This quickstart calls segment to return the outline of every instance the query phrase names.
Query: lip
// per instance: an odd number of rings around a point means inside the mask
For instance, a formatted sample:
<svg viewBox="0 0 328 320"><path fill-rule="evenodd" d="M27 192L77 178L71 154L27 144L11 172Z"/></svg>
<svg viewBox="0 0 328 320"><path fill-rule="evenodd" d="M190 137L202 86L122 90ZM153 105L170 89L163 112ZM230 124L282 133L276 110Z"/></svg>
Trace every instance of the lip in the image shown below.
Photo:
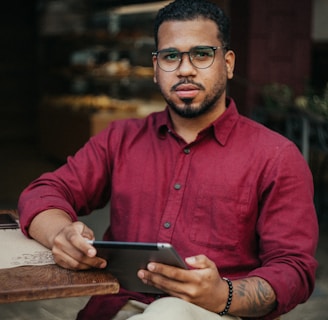
<svg viewBox="0 0 328 320"><path fill-rule="evenodd" d="M199 93L200 89L198 86L190 84L181 84L175 88L175 91L178 97L181 98L193 98Z"/></svg>

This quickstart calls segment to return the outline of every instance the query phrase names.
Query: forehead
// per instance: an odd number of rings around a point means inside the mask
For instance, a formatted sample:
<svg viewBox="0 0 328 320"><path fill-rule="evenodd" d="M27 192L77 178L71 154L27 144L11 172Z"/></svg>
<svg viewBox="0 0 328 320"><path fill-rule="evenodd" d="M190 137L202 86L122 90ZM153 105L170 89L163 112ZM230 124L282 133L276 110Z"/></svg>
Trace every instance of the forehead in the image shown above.
<svg viewBox="0 0 328 320"><path fill-rule="evenodd" d="M216 46L221 44L218 37L219 30L215 22L208 19L200 18L195 20L179 21L175 20L171 21L166 21L159 27L158 34L158 49L160 50L164 48L176 48L182 50L188 49L195 46L200 45L209 45Z"/></svg>

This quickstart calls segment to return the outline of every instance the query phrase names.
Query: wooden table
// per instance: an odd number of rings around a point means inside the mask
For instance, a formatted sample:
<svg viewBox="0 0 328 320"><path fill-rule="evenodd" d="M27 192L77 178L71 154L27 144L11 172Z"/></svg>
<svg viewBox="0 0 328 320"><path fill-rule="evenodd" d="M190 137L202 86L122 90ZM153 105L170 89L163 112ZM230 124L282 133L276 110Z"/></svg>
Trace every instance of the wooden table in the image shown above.
<svg viewBox="0 0 328 320"><path fill-rule="evenodd" d="M0 303L38 300L45 299L71 297L117 293L119 289L118 281L110 274L102 270L76 271L67 270L55 265L46 265L42 266L25 266L6 269L0 269Z"/></svg>
<svg viewBox="0 0 328 320"><path fill-rule="evenodd" d="M44 265L42 266L23 266L4 269L0 269L0 303L5 303L23 301L28 301L55 298L73 297L94 295L107 294L116 294L119 290L119 283L108 271L95 269L84 271L73 271L62 268L57 265ZM0 209L0 214L4 212ZM14 214L16 212L11 210Z"/></svg>

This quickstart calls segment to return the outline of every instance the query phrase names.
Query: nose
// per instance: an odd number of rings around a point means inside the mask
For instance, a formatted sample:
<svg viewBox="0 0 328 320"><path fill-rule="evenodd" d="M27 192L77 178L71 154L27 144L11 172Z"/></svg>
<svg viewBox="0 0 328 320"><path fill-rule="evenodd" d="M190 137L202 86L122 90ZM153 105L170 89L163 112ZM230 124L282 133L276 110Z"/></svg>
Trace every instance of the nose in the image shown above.
<svg viewBox="0 0 328 320"><path fill-rule="evenodd" d="M180 64L178 69L178 73L182 76L184 76L194 74L196 73L196 69L193 65L190 58L189 52L181 52L181 59Z"/></svg>

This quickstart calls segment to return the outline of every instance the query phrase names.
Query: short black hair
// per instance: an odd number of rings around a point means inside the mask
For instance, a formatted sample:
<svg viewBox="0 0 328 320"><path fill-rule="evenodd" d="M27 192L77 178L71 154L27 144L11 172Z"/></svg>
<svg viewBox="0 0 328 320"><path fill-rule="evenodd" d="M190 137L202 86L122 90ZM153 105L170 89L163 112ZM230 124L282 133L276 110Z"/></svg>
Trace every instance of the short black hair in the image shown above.
<svg viewBox="0 0 328 320"><path fill-rule="evenodd" d="M158 47L158 31L161 24L166 21L186 21L195 19L200 17L202 18L209 19L215 22L218 28L218 38L221 42L223 47L228 50L230 46L230 23L229 19L221 8L215 4L206 0L176 0L159 10L155 19L154 28L154 35L156 50Z"/></svg>

